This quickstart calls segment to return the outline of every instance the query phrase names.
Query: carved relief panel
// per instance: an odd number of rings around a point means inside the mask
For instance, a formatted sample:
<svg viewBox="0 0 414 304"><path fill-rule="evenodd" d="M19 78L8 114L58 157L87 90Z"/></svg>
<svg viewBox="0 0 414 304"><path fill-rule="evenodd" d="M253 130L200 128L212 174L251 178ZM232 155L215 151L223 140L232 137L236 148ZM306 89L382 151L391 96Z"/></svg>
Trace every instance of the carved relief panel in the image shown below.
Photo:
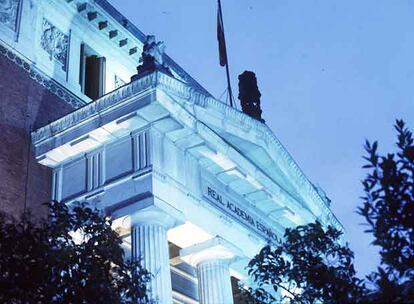
<svg viewBox="0 0 414 304"><path fill-rule="evenodd" d="M43 18L42 25L42 32L40 41L42 48L48 53L50 61L54 60L61 65L63 70L66 71L67 67L67 63L69 44L69 37L63 33L47 20Z"/></svg>
<svg viewBox="0 0 414 304"><path fill-rule="evenodd" d="M19 12L20 0L0 0L0 23L5 25L5 26L13 31L17 31L18 14Z"/></svg>

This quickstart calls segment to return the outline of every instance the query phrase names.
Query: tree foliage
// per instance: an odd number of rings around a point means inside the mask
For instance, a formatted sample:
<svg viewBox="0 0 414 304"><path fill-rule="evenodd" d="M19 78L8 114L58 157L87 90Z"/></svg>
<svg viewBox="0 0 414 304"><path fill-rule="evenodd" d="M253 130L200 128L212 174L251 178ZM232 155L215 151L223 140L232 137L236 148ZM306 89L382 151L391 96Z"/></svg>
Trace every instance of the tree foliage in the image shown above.
<svg viewBox="0 0 414 304"><path fill-rule="evenodd" d="M136 262L125 261L120 237L111 227L111 219L92 209L82 204L78 204L73 208L69 209L65 204L50 202L50 215L47 220L39 222L26 215L17 221L1 213L0 224L0 303L138 303L147 303L146 284L152 276ZM73 237L73 231L82 238L80 239Z"/></svg>
<svg viewBox="0 0 414 304"><path fill-rule="evenodd" d="M374 235L373 244L380 247L381 263L376 271L367 277L369 283L376 287L369 291L362 280L355 277L355 272L352 262L354 253L346 246L341 246L339 240L341 233L332 227L323 228L319 222L286 230L283 240L274 247L266 246L260 252L248 265L249 272L258 287L245 290L246 301L253 304L277 302L273 296L275 291L285 291L285 302L296 303L374 303L414 303L414 141L412 133L402 120L397 120L395 126L397 133L397 152L384 155L378 154L378 143L366 142L365 147L368 154L365 158L367 163L364 167L369 171L362 183L364 188L363 205L357 210L365 219L369 228L365 231Z"/></svg>
<svg viewBox="0 0 414 304"><path fill-rule="evenodd" d="M251 260L248 266L249 274L257 284L257 288L250 289L250 298L255 298L258 303L279 303L280 299L275 299L270 293L279 292L282 296L282 300L288 303L317 303L321 301L325 303L348 303L357 299L364 293L364 287L360 280L356 278L353 263L353 253L348 247L340 245L341 232L331 226L324 228L319 221L310 224L286 230L283 239L275 246L265 246L255 258Z"/></svg>
<svg viewBox="0 0 414 304"><path fill-rule="evenodd" d="M414 282L414 142L412 134L402 120L397 120L395 126L397 133L397 152L384 155L378 154L378 143L366 142L365 148L368 155L364 158L368 161L364 167L369 171L363 183L364 191L363 204L358 211L366 220L369 228L365 231L373 234L374 238L373 244L380 247L381 264L377 271L368 278L377 285L379 291L377 295L384 301L390 302L392 301L407 300L408 294L404 293L408 282ZM414 290L411 294L411 300L414 301Z"/></svg>

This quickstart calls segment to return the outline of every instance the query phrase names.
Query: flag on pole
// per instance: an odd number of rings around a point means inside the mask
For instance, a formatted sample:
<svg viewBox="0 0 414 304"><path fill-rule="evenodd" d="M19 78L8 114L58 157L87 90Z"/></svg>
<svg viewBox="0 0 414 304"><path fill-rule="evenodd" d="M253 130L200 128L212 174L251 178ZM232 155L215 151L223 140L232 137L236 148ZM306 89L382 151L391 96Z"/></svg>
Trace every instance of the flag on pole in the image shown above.
<svg viewBox="0 0 414 304"><path fill-rule="evenodd" d="M232 108L233 106L233 98L231 86L229 67L226 47L224 30L224 26L222 13L221 2L222 1L218 0L217 23L217 36L219 49L219 53L220 65L226 67L227 85L227 89L229 97L230 105Z"/></svg>
<svg viewBox="0 0 414 304"><path fill-rule="evenodd" d="M222 15L220 2L218 2L217 19L217 35L219 51L220 65L224 67L227 63L226 45L225 42L224 29Z"/></svg>

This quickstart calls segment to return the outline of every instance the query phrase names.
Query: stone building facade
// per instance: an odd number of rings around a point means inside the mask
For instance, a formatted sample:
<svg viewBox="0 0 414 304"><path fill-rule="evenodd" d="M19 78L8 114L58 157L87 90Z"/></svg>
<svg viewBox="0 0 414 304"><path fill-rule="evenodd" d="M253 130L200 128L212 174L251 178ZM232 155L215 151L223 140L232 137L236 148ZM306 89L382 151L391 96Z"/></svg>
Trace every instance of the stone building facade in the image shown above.
<svg viewBox="0 0 414 304"><path fill-rule="evenodd" d="M24 209L31 209L40 214L47 212L38 206L47 200L54 199L69 205L76 201L84 201L114 217L114 228L122 235L127 256L140 257L154 278L151 282L151 297L159 303L189 303L230 304L237 300L235 282L248 280L245 267L250 258L266 243L275 241L286 228L318 219L324 223L342 227L329 208L329 201L307 178L269 128L263 123L218 101L167 55L148 51L148 38L105 0L7 0L0 3L0 208L16 216ZM157 56L157 63L137 70L142 52L147 56Z"/></svg>

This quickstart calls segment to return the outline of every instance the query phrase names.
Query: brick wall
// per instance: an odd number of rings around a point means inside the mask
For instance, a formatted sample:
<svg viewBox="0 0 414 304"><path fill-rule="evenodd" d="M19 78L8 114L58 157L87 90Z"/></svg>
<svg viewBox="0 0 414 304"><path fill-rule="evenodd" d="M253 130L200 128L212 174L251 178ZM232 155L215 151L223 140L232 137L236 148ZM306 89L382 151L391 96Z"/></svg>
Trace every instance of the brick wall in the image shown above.
<svg viewBox="0 0 414 304"><path fill-rule="evenodd" d="M0 209L17 217L22 212L25 205L36 215L42 215L46 211L42 204L50 200L51 180L51 170L36 163L30 146L30 130L36 129L74 110L71 106L65 103L42 86L30 78L27 72L0 54Z"/></svg>

